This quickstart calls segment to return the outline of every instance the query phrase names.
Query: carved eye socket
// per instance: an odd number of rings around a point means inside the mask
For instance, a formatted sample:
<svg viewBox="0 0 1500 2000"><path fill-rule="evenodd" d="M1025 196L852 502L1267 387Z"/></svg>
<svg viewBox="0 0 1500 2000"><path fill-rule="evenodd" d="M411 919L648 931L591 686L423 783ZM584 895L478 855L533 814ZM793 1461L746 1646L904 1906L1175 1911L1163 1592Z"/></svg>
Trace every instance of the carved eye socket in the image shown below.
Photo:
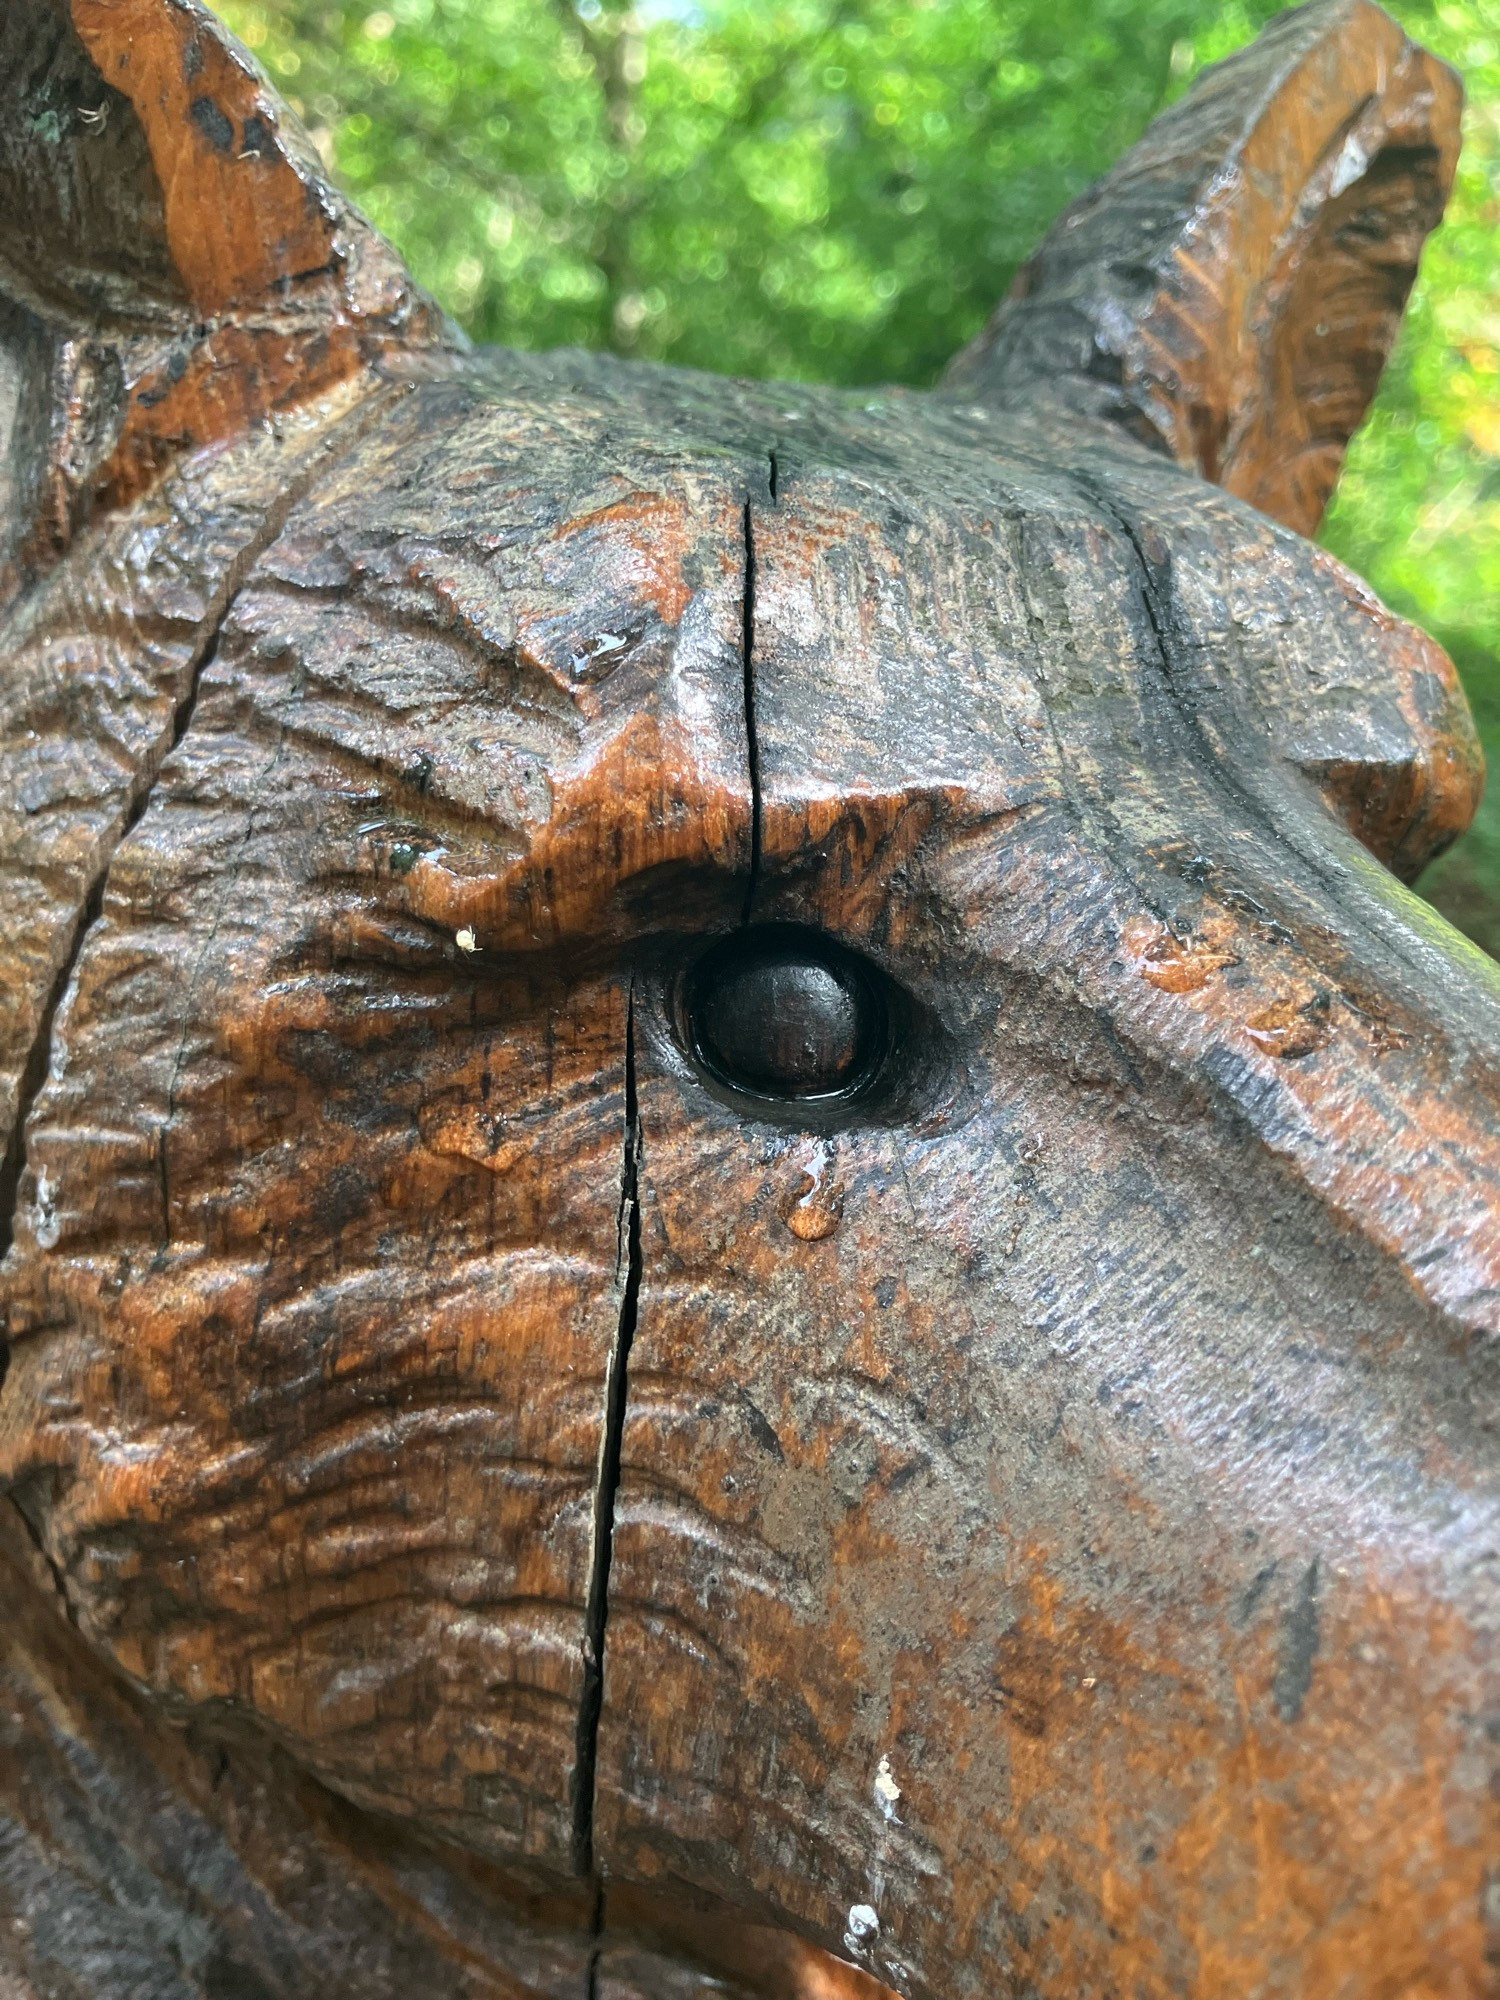
<svg viewBox="0 0 1500 2000"><path fill-rule="evenodd" d="M742 932L713 947L691 971L686 988L686 1022L692 1054L714 1077L738 1091L763 1098L796 1101L851 1097L873 1079L887 1050L888 1015L878 973L816 932L769 924Z"/></svg>

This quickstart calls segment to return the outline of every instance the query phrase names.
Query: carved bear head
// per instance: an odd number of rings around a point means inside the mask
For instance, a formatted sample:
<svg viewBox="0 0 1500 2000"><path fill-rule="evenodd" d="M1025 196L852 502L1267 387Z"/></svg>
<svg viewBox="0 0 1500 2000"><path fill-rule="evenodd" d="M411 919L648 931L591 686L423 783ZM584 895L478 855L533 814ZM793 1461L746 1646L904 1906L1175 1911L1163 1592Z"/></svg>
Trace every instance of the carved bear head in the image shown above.
<svg viewBox="0 0 1500 2000"><path fill-rule="evenodd" d="M5 85L47 113L0 136L11 458L0 831L10 1370L0 1400L0 1470L87 1641L173 1716L270 1737L338 1794L544 1885L581 1877L801 1936L914 2000L1016 1996L1459 1996L1484 1980L1485 1650L1493 1647L1500 1010L1494 970L1401 885L1469 821L1481 764L1447 659L1310 541L1452 176L1457 86L1366 0L1316 0L1209 75L1051 234L988 329L932 393L778 388L587 356L472 353L318 174L285 109L196 0L15 0L0 27Z"/></svg>

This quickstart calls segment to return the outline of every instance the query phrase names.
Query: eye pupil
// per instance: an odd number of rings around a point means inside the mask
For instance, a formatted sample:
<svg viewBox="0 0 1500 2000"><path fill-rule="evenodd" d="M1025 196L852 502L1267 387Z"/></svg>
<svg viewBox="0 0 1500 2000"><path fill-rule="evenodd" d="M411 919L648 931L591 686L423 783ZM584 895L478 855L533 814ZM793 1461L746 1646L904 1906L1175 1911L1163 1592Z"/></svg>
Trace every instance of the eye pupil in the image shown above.
<svg viewBox="0 0 1500 2000"><path fill-rule="evenodd" d="M858 1059L860 1021L856 996L823 965L765 962L732 970L705 997L698 1025L704 1050L721 1070L760 1089L798 1097L845 1087Z"/></svg>
<svg viewBox="0 0 1500 2000"><path fill-rule="evenodd" d="M704 957L691 978L688 1006L694 1051L706 1068L733 1087L760 1096L797 1100L846 1094L864 1081L880 1051L883 1011L873 985L853 959L814 934L767 927L728 939Z"/></svg>

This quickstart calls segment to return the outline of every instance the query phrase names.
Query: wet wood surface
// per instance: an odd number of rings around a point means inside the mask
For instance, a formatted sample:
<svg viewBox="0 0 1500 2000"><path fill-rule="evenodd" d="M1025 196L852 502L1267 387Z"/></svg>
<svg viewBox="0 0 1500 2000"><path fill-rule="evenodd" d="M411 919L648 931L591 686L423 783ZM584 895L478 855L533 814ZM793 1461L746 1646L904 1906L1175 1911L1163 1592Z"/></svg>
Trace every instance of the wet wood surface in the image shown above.
<svg viewBox="0 0 1500 2000"><path fill-rule="evenodd" d="M0 30L6 70L58 128L7 126L0 180L38 198L1 227L10 455L0 874L5 1342L0 1441L0 1994L7 2000L375 2000L411 1991L542 2000L1022 2000L1462 2000L1494 1990L1495 1346L1500 1296L1500 978L1404 886L1472 817L1483 774L1463 695L1443 653L1307 540L1376 378L1456 153L1457 85L1365 0L1319 0L1207 78L1049 239L992 326L933 394L740 384L582 355L471 354L323 180L246 58L184 0L26 0ZM169 421L150 368L184 354Z"/></svg>

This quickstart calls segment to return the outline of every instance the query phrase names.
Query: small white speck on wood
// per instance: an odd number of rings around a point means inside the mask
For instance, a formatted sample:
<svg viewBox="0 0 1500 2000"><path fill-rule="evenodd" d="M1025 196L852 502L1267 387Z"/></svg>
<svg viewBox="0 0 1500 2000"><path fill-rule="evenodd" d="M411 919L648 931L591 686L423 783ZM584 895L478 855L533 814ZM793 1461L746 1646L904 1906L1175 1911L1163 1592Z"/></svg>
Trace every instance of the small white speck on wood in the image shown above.
<svg viewBox="0 0 1500 2000"><path fill-rule="evenodd" d="M876 1910L870 1904L858 1903L851 1906L848 1913L844 1941L846 1949L855 1952L864 1952L871 1941L878 1935L880 1927Z"/></svg>
<svg viewBox="0 0 1500 2000"><path fill-rule="evenodd" d="M897 1823L896 1807L901 1797L901 1791L894 1779L888 1755L882 1755L878 1765L874 1781L874 1795L882 1813L887 1822Z"/></svg>

